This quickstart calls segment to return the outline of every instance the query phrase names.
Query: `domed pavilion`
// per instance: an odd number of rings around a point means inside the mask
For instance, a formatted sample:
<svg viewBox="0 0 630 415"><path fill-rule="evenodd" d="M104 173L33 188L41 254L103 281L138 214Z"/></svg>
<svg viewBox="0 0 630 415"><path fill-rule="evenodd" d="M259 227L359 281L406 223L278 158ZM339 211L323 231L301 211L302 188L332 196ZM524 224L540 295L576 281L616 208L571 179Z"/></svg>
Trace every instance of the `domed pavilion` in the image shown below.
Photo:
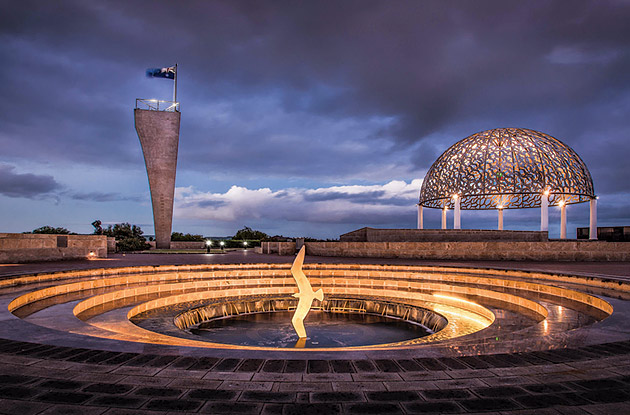
<svg viewBox="0 0 630 415"><path fill-rule="evenodd" d="M554 137L534 130L515 128L498 128L477 133L461 140L450 147L435 161L426 174L421 188L418 206L418 229L423 229L423 207L442 209L442 229L446 229L446 211L454 208L454 229L461 229L461 210L498 210L498 228L503 229L503 209L541 208L541 231L548 231L548 206L559 206L561 210L561 238L566 238L566 205L590 201L590 239L596 239L596 197L591 176L585 164L574 150Z"/></svg>

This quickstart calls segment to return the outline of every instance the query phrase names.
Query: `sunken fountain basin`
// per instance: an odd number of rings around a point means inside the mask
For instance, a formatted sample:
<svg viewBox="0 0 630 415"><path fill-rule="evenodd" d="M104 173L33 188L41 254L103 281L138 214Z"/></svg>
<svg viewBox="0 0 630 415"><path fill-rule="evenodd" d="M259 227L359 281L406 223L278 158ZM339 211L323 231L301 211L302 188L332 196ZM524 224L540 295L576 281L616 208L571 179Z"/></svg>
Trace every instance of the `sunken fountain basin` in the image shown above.
<svg viewBox="0 0 630 415"><path fill-rule="evenodd" d="M188 349L206 348L240 350L322 351L408 349L429 355L470 354L492 351L532 350L601 341L602 332L609 338L618 335L599 323L614 319L612 303L626 301L613 296L611 283L576 277L514 271L441 267L341 264L305 264L304 270L314 289L323 288L326 298L322 303L316 302L305 323L310 338L302 345L286 331L275 338L259 340L265 329L257 326L269 320L272 327L289 320L296 286L288 264L236 264L221 265L169 266L86 270L27 276L1 281L4 303L13 316L48 331L46 343L62 345L81 337L96 346L105 344L108 350L131 350L134 343L144 350L145 344L175 348L183 353ZM341 327L357 324L367 327L359 342L335 342L334 332L325 340L317 333L324 317ZM423 329L403 338L390 338L370 330L377 323L386 326L402 325L404 329ZM216 327L231 327L244 334L245 341L209 334ZM249 334L242 327L243 322L249 325ZM23 341L29 333L19 333ZM64 337L57 333L72 333Z"/></svg>

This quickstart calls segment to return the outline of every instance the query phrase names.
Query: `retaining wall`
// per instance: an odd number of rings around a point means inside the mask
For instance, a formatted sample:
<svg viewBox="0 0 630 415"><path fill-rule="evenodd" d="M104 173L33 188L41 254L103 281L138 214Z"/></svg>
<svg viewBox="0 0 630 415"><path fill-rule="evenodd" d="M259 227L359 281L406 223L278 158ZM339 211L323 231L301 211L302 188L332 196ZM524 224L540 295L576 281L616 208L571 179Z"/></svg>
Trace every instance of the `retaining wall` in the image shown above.
<svg viewBox="0 0 630 415"><path fill-rule="evenodd" d="M50 261L66 259L107 258L108 244L107 236L101 235L68 235L0 233L0 263L17 263L41 261Z"/></svg>
<svg viewBox="0 0 630 415"><path fill-rule="evenodd" d="M296 248L296 242L262 242L261 245L262 253L267 254L290 255L294 255Z"/></svg>
<svg viewBox="0 0 630 415"><path fill-rule="evenodd" d="M340 242L480 242L503 241L520 241L539 242L548 241L548 232L544 231L484 230L458 229L381 229L366 227L341 235Z"/></svg>
<svg viewBox="0 0 630 415"><path fill-rule="evenodd" d="M542 261L630 261L630 243L597 241L574 241L522 242L501 241L491 242L306 242L306 255L321 256L398 258L405 258L438 260L491 260Z"/></svg>
<svg viewBox="0 0 630 415"><path fill-rule="evenodd" d="M200 249L206 249L205 241L170 241L170 249L175 250ZM150 249L156 249L156 241L149 241L147 242L150 246Z"/></svg>

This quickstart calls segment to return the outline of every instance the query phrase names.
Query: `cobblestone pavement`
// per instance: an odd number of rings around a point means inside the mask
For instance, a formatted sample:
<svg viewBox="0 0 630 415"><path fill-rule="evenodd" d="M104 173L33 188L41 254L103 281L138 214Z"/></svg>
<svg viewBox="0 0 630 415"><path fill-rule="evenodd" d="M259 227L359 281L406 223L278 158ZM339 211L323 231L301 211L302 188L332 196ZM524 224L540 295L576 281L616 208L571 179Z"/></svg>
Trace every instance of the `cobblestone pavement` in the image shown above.
<svg viewBox="0 0 630 415"><path fill-rule="evenodd" d="M394 414L479 412L558 413L622 414L630 412L630 342L612 343L584 348L539 352L452 358L336 360L308 360L222 359L211 357L186 357L110 352L77 348L55 347L15 341L0 341L0 412L13 414L92 413L100 414L176 412L269 414L310 413Z"/></svg>
<svg viewBox="0 0 630 415"><path fill-rule="evenodd" d="M207 356L177 356L157 354L148 347L145 353L126 353L49 345L0 339L0 414L162 414L166 413L257 414L414 414L419 413L630 414L630 340L577 348L517 353L441 358L392 358L340 359L331 354L328 359L309 359L307 354L300 354L301 359L228 358L214 356L210 349ZM17 265L13 267L1 267L4 275L104 266L106 262L118 267L144 264L193 263L192 255L128 255L114 257L111 261L91 261ZM630 264L570 264L548 263L549 271L590 275L607 275L618 278L629 277ZM239 262L290 262L291 257L266 256L237 253L223 255L216 261ZM542 263L484 263L475 266L497 268L542 269ZM335 258L334 261L379 263L373 259ZM433 260L430 264L471 266L476 263L439 263ZM211 256L197 255L197 263L206 263ZM404 261L404 263L429 264L425 261ZM311 258L311 262L326 262L321 258ZM383 263L403 263L396 260L383 260Z"/></svg>

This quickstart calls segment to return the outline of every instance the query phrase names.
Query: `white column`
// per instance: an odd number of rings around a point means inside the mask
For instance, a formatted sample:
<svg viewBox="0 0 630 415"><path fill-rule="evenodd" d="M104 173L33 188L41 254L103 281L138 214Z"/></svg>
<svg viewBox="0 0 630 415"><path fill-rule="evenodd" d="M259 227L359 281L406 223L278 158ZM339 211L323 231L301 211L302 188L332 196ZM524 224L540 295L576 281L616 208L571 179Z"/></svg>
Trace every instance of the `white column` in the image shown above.
<svg viewBox="0 0 630 415"><path fill-rule="evenodd" d="M503 210L504 209L500 208L498 210L498 230L503 230Z"/></svg>
<svg viewBox="0 0 630 415"><path fill-rule="evenodd" d="M457 196L459 195L455 195L454 198L455 207L454 208L454 229L461 229L461 212L460 205L461 199Z"/></svg>
<svg viewBox="0 0 630 415"><path fill-rule="evenodd" d="M593 240L597 240L597 198L595 197L590 200L590 214L589 239Z"/></svg>
<svg viewBox="0 0 630 415"><path fill-rule="evenodd" d="M442 210L442 216L441 229L447 229L447 222L446 217L447 209L446 205Z"/></svg>
<svg viewBox="0 0 630 415"><path fill-rule="evenodd" d="M548 213L549 195L548 191L545 191L541 196L541 225L540 230L543 231L548 231Z"/></svg>
<svg viewBox="0 0 630 415"><path fill-rule="evenodd" d="M567 237L566 231L567 231L566 205L565 203L561 202L560 208L561 210L561 219L560 238L562 239L566 239Z"/></svg>
<svg viewBox="0 0 630 415"><path fill-rule="evenodd" d="M418 208L417 225L417 229L423 229L423 208L422 206L418 204Z"/></svg>

